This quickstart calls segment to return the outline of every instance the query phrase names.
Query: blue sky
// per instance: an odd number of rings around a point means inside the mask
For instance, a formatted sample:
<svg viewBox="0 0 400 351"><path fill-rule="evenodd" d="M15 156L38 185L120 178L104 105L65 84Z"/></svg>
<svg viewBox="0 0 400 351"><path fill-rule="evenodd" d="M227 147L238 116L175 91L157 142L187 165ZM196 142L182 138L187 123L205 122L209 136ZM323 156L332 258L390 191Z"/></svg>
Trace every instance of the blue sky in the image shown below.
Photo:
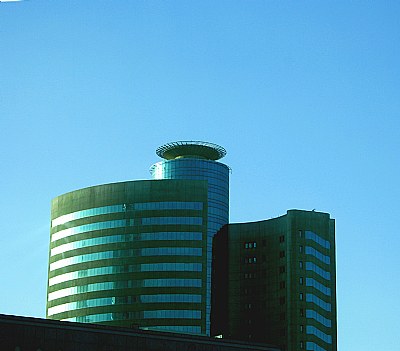
<svg viewBox="0 0 400 351"><path fill-rule="evenodd" d="M224 162L231 166L231 222L259 220L278 216L293 208L328 212L336 219L337 251L338 334L339 350L398 350L400 272L398 220L399 216L400 180L400 4L396 1L123 1L49 1L32 0L0 4L0 187L0 278L0 313L45 317L50 204L53 197L78 188L110 182L149 178L149 166L158 160L154 150L163 143L179 140L202 140L220 144L229 151Z"/></svg>

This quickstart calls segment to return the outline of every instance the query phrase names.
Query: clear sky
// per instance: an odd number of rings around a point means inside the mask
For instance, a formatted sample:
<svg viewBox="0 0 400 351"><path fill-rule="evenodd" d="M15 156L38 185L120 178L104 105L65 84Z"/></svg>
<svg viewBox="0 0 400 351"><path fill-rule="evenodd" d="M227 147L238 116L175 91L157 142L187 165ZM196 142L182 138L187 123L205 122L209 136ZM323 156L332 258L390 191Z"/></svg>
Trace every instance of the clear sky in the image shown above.
<svg viewBox="0 0 400 351"><path fill-rule="evenodd" d="M0 313L44 317L45 309L51 199L65 192L101 183L150 178L149 166L159 160L154 149L166 142L181 140L203 140L223 145L228 152L224 162L231 166L231 222L259 220L278 216L293 208L329 212L336 220L337 250L338 334L339 350L399 350L400 235L399 231L400 167L400 3L396 1L275 1L262 0L180 1L31 0L0 4L0 278Z"/></svg>

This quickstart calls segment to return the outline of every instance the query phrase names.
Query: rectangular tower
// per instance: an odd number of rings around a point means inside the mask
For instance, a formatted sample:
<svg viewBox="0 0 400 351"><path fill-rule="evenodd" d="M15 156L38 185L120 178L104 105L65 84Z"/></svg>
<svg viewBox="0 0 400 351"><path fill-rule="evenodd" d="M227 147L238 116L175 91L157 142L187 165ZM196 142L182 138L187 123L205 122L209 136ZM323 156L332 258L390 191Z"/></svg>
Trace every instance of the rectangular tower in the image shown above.
<svg viewBox="0 0 400 351"><path fill-rule="evenodd" d="M257 222L227 225L215 237L214 244L212 334L222 334L228 338L276 344L284 350L291 351L303 350L337 351L336 322L336 281L335 258L335 224L328 214L311 211L289 210L287 214L278 218Z"/></svg>

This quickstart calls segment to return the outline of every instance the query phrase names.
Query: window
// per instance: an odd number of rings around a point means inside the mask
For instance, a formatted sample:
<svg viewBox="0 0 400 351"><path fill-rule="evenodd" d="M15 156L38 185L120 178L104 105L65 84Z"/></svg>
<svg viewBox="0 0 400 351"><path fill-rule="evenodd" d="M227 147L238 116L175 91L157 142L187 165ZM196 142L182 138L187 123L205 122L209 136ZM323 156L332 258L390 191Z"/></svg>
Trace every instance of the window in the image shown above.
<svg viewBox="0 0 400 351"><path fill-rule="evenodd" d="M304 310L302 307L300 310L300 316L303 317L304 317Z"/></svg>
<svg viewBox="0 0 400 351"><path fill-rule="evenodd" d="M299 296L299 298L302 302L303 298L303 293L300 293Z"/></svg>
<svg viewBox="0 0 400 351"><path fill-rule="evenodd" d="M253 241L254 242L245 242L244 244L244 248L247 249L252 249L257 247L257 242Z"/></svg>
<svg viewBox="0 0 400 351"><path fill-rule="evenodd" d="M300 332L303 333L304 331L304 326L302 325L300 325Z"/></svg>
<svg viewBox="0 0 400 351"><path fill-rule="evenodd" d="M279 253L279 257L282 258L286 257L285 256L285 251L280 251Z"/></svg>
<svg viewBox="0 0 400 351"><path fill-rule="evenodd" d="M303 262L301 261L299 261L299 268L302 269L303 269Z"/></svg>
<svg viewBox="0 0 400 351"><path fill-rule="evenodd" d="M285 281L280 281L280 286L279 284L280 289L285 289L285 284L286 286Z"/></svg>
<svg viewBox="0 0 400 351"><path fill-rule="evenodd" d="M300 285L303 285L303 277L300 277L299 280Z"/></svg>
<svg viewBox="0 0 400 351"><path fill-rule="evenodd" d="M248 257L244 259L244 263L247 264L253 264L257 262L257 258L255 257Z"/></svg>
<svg viewBox="0 0 400 351"><path fill-rule="evenodd" d="M303 251L303 247L301 244L299 247L299 252L302 253Z"/></svg>
<svg viewBox="0 0 400 351"><path fill-rule="evenodd" d="M285 271L285 266L280 266L279 269L279 273L284 273Z"/></svg>
<svg viewBox="0 0 400 351"><path fill-rule="evenodd" d="M303 234L302 230L299 230L298 233L299 233L299 237L302 238L303 236Z"/></svg>
<svg viewBox="0 0 400 351"><path fill-rule="evenodd" d="M286 240L285 239L284 235L280 235L282 236L279 236L279 242L282 243Z"/></svg>

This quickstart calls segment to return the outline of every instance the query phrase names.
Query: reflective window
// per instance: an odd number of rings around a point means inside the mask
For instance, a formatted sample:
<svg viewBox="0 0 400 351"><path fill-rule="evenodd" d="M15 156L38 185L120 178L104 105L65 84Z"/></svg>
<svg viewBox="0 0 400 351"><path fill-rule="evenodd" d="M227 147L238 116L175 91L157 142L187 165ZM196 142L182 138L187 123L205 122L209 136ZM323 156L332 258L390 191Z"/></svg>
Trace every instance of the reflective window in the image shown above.
<svg viewBox="0 0 400 351"><path fill-rule="evenodd" d="M60 216L52 220L51 228L52 227L66 223L70 221L79 219L98 215L109 214L113 213L124 212L124 208L123 205L110 205L112 206L107 206L94 208L78 211Z"/></svg>
<svg viewBox="0 0 400 351"><path fill-rule="evenodd" d="M198 225L202 225L202 217L149 217L147 218L142 218L141 224L144 225L169 225L177 224Z"/></svg>
<svg viewBox="0 0 400 351"><path fill-rule="evenodd" d="M314 279L312 278L306 278L306 286L314 287L316 289L324 294L328 296L331 296L331 289L320 283Z"/></svg>
<svg viewBox="0 0 400 351"><path fill-rule="evenodd" d="M50 316L68 311L70 311L85 308L97 307L113 305L118 303L115 297L107 297L103 298L98 298L65 303L52 307L48 308L48 315ZM158 294L156 295L143 295L139 297L142 303L201 303L201 295L187 294Z"/></svg>
<svg viewBox="0 0 400 351"><path fill-rule="evenodd" d="M85 308L105 306L109 306L110 305L115 304L115 298L109 297L105 297L107 298L99 298L95 299L83 300L75 302L71 302L48 308L48 315L50 316L68 311L80 309Z"/></svg>
<svg viewBox="0 0 400 351"><path fill-rule="evenodd" d="M323 332L317 328L313 326L308 325L307 327L306 325L306 333L312 335L314 335L325 342L325 343L332 344L332 336L327 334Z"/></svg>
<svg viewBox="0 0 400 351"><path fill-rule="evenodd" d="M202 256L202 248L197 248L183 247L178 248L170 247L162 247L160 248L153 248L133 249L121 250L105 251L97 252L89 254L79 255L63 259L50 263L50 271L54 270L71 265L76 264L106 259L130 257L149 256Z"/></svg>
<svg viewBox="0 0 400 351"><path fill-rule="evenodd" d="M148 319L156 318L158 319L162 319L166 318L171 319L177 318L181 319L201 319L201 311L197 310L153 310L149 311L143 311L143 318Z"/></svg>
<svg viewBox="0 0 400 351"><path fill-rule="evenodd" d="M201 303L201 295L197 294L156 294L152 295L141 295L140 298L140 302L145 303Z"/></svg>
<svg viewBox="0 0 400 351"><path fill-rule="evenodd" d="M166 256L170 255L175 256L201 256L202 254L202 248L180 247L156 247L154 248L145 248L141 249L141 256Z"/></svg>
<svg viewBox="0 0 400 351"><path fill-rule="evenodd" d="M178 326L175 325L171 326L158 326L146 327L142 329L149 330L157 330L164 331L179 332L195 334L201 334L201 327L199 326Z"/></svg>
<svg viewBox="0 0 400 351"><path fill-rule="evenodd" d="M322 268L315 264L311 262L306 262L306 270L312 271L314 272L323 278L327 280L329 280L331 279L330 272L323 270Z"/></svg>
<svg viewBox="0 0 400 351"><path fill-rule="evenodd" d="M330 249L330 242L324 239L315 233L311 231L305 231L305 238L311 240L315 242L321 246L327 249Z"/></svg>
<svg viewBox="0 0 400 351"><path fill-rule="evenodd" d="M113 290L117 287L115 282L101 282L99 283L90 284L84 285L71 287L52 292L48 294L48 301L50 301L61 298L67 296L83 293L92 292L94 291Z"/></svg>
<svg viewBox="0 0 400 351"><path fill-rule="evenodd" d="M202 280L200 279L182 279L172 278L169 278L165 279L147 279L143 280L143 287L201 287L202 285Z"/></svg>
<svg viewBox="0 0 400 351"><path fill-rule="evenodd" d="M175 263L161 263L145 264L141 264L141 270L142 272L153 271L188 271L201 272L202 270L202 264L200 263L177 263L173 262Z"/></svg>
<svg viewBox="0 0 400 351"><path fill-rule="evenodd" d="M199 241L202 240L202 232L156 232L154 233L143 233L135 235L134 234L120 235L105 236L82 240L60 245L51 249L51 256L76 249L93 246L115 243L120 242L128 242L136 240L144 241L171 240L177 241L184 240L195 240Z"/></svg>
<svg viewBox="0 0 400 351"><path fill-rule="evenodd" d="M132 207L135 210L185 210L189 209L192 210L203 210L203 202L150 202L148 203L123 204L106 206L82 210L60 216L52 220L51 226L52 228L59 225L64 224L70 221L94 216L108 214L124 212Z"/></svg>
<svg viewBox="0 0 400 351"><path fill-rule="evenodd" d="M82 240L60 245L51 249L50 256L51 256L76 249L93 246L113 243L130 241L130 237L127 235L115 235L111 236L106 236L87 239Z"/></svg>
<svg viewBox="0 0 400 351"><path fill-rule="evenodd" d="M323 300L312 294L307 293L306 296L306 301L309 302L313 303L320 307L326 311L330 312L331 310L331 304Z"/></svg>
<svg viewBox="0 0 400 351"><path fill-rule="evenodd" d="M307 309L306 312L306 318L314 319L315 320L325 326L330 328L332 325L331 320L321 315L317 312L315 310Z"/></svg>
<svg viewBox="0 0 400 351"><path fill-rule="evenodd" d="M130 272L134 272L163 271L173 271L202 272L202 263L155 263L153 264L147 264L129 265L128 267L120 266L107 266L75 271L58 275L49 279L49 287L57 284L75 279L97 276L102 275L112 275L126 273Z"/></svg>
<svg viewBox="0 0 400 351"><path fill-rule="evenodd" d="M178 241L183 240L202 240L202 233L200 232L155 232L153 233L144 233L138 234L139 241L140 240L154 241L157 240L174 240Z"/></svg>
<svg viewBox="0 0 400 351"><path fill-rule="evenodd" d="M202 210L203 208L203 203L201 202L149 202L145 203L135 203L134 205L134 209L137 210L184 210L188 209L193 210Z"/></svg>
<svg viewBox="0 0 400 351"><path fill-rule="evenodd" d="M305 251L306 254L311 255L315 257L324 263L329 265L330 263L330 257L322 254L322 253L312 247L308 246L306 246Z"/></svg>
<svg viewBox="0 0 400 351"><path fill-rule="evenodd" d="M309 351L327 351L326 349L313 342L306 342L306 350Z"/></svg>
<svg viewBox="0 0 400 351"><path fill-rule="evenodd" d="M116 220L110 221L99 222L88 224L78 226L62 230L52 234L51 241L53 242L62 238L68 237L73 235L91 231L99 230L104 229L118 228L127 226L127 220Z"/></svg>
<svg viewBox="0 0 400 351"><path fill-rule="evenodd" d="M76 317L61 319L61 321L79 322L82 323L94 323L107 321L116 320L118 320L114 318L115 313L106 313L102 314L98 314L88 315Z"/></svg>

